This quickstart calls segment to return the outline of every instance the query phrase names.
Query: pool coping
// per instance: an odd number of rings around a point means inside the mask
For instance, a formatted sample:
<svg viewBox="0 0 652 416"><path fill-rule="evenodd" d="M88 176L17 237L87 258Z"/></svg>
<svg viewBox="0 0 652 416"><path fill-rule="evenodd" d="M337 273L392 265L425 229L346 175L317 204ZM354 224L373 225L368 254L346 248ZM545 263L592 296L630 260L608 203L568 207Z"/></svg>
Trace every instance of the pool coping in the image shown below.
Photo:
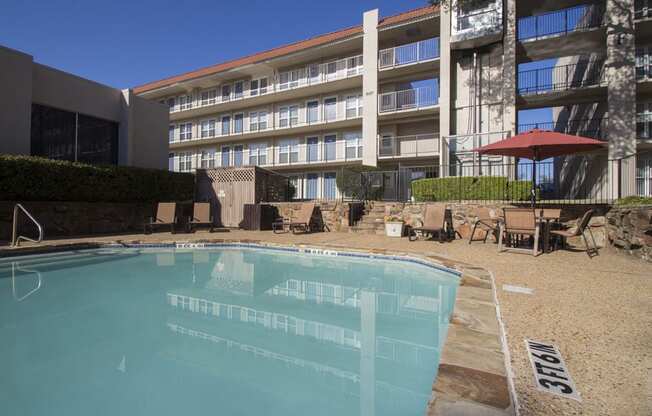
<svg viewBox="0 0 652 416"><path fill-rule="evenodd" d="M272 249L320 255L348 256L370 258L378 258L412 262L452 273L459 278L459 285L448 329L448 334L441 353L437 377L433 382L432 393L426 412L427 416L452 415L513 415L517 413L516 400L504 326L501 320L494 278L491 272L480 267L435 255L428 255L407 251L403 252L324 244L287 244L248 239L199 239L190 241L186 240L179 241L175 240L152 243L137 241L90 242L20 248L9 250L0 250L0 258L50 253L54 252L103 248L147 248L206 249L224 247L246 247Z"/></svg>

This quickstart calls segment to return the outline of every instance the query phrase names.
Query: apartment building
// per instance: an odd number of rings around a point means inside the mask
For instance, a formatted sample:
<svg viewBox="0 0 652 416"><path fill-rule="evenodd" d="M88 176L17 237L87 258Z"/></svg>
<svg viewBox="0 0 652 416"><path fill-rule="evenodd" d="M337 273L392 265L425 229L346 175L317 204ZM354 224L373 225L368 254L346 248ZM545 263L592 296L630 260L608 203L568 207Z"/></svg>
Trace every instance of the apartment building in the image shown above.
<svg viewBox="0 0 652 416"><path fill-rule="evenodd" d="M136 87L133 93L168 105L170 113L169 136L169 169L183 171L214 167L258 165L289 175L297 190L295 198L336 198L342 196L335 179L347 170L368 167L380 170L376 178L385 195L406 197L404 181L426 176L496 174L515 175L504 167L515 161L500 157L480 157L473 149L536 126L605 140L605 151L555 160L555 185L563 193L580 197L607 192L614 197L635 194L649 195L652 190L652 155L647 151L652 145L652 5L648 1L606 0L595 2L560 1L552 2L486 0L453 7L428 6L380 19L378 9L364 13L360 25ZM549 109L550 118L520 123L521 115L531 109Z"/></svg>
<svg viewBox="0 0 652 416"><path fill-rule="evenodd" d="M0 45L0 93L3 97L0 107L0 153L29 155L94 164L114 164L163 169L167 167L167 143L159 139L165 135L169 117L166 107L137 96L130 90L120 90L52 68L34 61L33 56Z"/></svg>

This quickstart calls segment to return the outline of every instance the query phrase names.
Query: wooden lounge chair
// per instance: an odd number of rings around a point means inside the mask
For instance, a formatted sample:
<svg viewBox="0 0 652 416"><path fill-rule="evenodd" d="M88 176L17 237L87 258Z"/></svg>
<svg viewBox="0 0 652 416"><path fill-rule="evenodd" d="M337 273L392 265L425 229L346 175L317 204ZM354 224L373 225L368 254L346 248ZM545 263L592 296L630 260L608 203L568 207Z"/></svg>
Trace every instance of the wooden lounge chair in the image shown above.
<svg viewBox="0 0 652 416"><path fill-rule="evenodd" d="M273 233L278 233L280 228L281 231L290 231L293 233L300 231L306 233L311 232L311 220L315 207L315 203L304 203L298 211L295 218L286 219L280 218L272 224Z"/></svg>
<svg viewBox="0 0 652 416"><path fill-rule="evenodd" d="M211 214L210 203L206 202L195 202L193 205L193 215L188 218L188 231L191 232L193 231L193 226L201 226L199 225L209 226L209 232L213 233L214 226L213 222L213 218Z"/></svg>
<svg viewBox="0 0 652 416"><path fill-rule="evenodd" d="M561 237L562 241L562 246L566 247L568 237L582 236L585 246L587 255L591 258L595 255L598 255L598 248L591 230L589 223L594 214L594 210L587 210L578 223L576 228L568 230L555 230L551 231L552 235ZM592 241L592 246L590 245L586 235L587 229Z"/></svg>
<svg viewBox="0 0 652 416"><path fill-rule="evenodd" d="M177 222L176 211L176 203L172 202L165 202L163 203L158 203L156 212L155 217L150 217L149 222L144 223L144 234L151 233L155 227L166 226L170 226L172 234L176 233L174 227Z"/></svg>
<svg viewBox="0 0 652 416"><path fill-rule="evenodd" d="M480 207L476 211L476 220L474 224L472 232L469 238L469 245L472 241L477 229L479 229L485 232L484 240L482 240L485 244L489 235L493 233L495 237L499 231L500 223L499 219L492 217L488 208Z"/></svg>
<svg viewBox="0 0 652 416"><path fill-rule="evenodd" d="M415 241L417 238L417 232L432 236L437 233L439 242L450 241L453 235L452 218L449 210L442 204L426 204L423 222L423 226L419 227L411 228L408 235L409 241Z"/></svg>
<svg viewBox="0 0 652 416"><path fill-rule="evenodd" d="M523 237L533 237L533 248L531 251L532 255L537 256L539 253L539 241L540 227L533 208L504 208L504 222L500 224L501 229L499 235L499 251L501 252L508 249L529 252L530 250L517 247L503 247L503 239L506 237L511 245L518 245L523 239Z"/></svg>

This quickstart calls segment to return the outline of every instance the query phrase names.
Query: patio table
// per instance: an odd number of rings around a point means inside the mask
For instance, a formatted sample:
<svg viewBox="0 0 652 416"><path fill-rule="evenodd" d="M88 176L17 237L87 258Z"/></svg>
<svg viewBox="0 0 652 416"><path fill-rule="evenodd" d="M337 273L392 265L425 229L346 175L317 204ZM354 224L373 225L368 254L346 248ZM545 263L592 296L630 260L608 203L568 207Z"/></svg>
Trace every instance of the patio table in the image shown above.
<svg viewBox="0 0 652 416"><path fill-rule="evenodd" d="M545 212L541 213L540 211L536 213L536 218L540 225L542 230L543 246L543 253L550 253L550 230L552 223L559 221L560 215L549 214Z"/></svg>

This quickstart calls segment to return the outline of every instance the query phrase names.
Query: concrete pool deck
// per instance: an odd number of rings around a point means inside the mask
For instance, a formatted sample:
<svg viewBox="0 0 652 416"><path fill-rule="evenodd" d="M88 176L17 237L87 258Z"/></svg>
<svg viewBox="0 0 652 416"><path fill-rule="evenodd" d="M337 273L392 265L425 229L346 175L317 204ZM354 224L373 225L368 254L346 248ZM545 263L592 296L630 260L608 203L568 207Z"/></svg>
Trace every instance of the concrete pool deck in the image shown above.
<svg viewBox="0 0 652 416"><path fill-rule="evenodd" d="M494 275L501 315L505 325L511 367L514 374L515 391L521 415L579 414L584 415L651 414L652 366L652 268L650 264L604 250L600 256L590 259L583 252L561 251L537 257L515 253L497 253L496 244L479 242L469 246L465 239L442 244L431 241L408 242L406 238L395 239L382 236L347 233L322 233L302 235L276 234L269 232L230 231L223 233L169 234L107 236L46 241L43 245L58 246L81 243L122 241L159 242L211 240L246 240L277 244L302 244L323 247L362 249L394 254L401 253L430 257L435 261L462 271L464 276L442 357L437 383L433 386L437 399L431 407L431 414L509 414L509 397L506 387L506 372L500 347L499 323L495 316L489 271ZM523 340L527 338L551 342L558 346L582 397L581 403L537 391ZM501 290L504 284L533 289L532 295ZM14 250L0 246L0 255L6 255ZM478 334L485 337L483 342L478 341ZM475 336L469 343L468 334Z"/></svg>

